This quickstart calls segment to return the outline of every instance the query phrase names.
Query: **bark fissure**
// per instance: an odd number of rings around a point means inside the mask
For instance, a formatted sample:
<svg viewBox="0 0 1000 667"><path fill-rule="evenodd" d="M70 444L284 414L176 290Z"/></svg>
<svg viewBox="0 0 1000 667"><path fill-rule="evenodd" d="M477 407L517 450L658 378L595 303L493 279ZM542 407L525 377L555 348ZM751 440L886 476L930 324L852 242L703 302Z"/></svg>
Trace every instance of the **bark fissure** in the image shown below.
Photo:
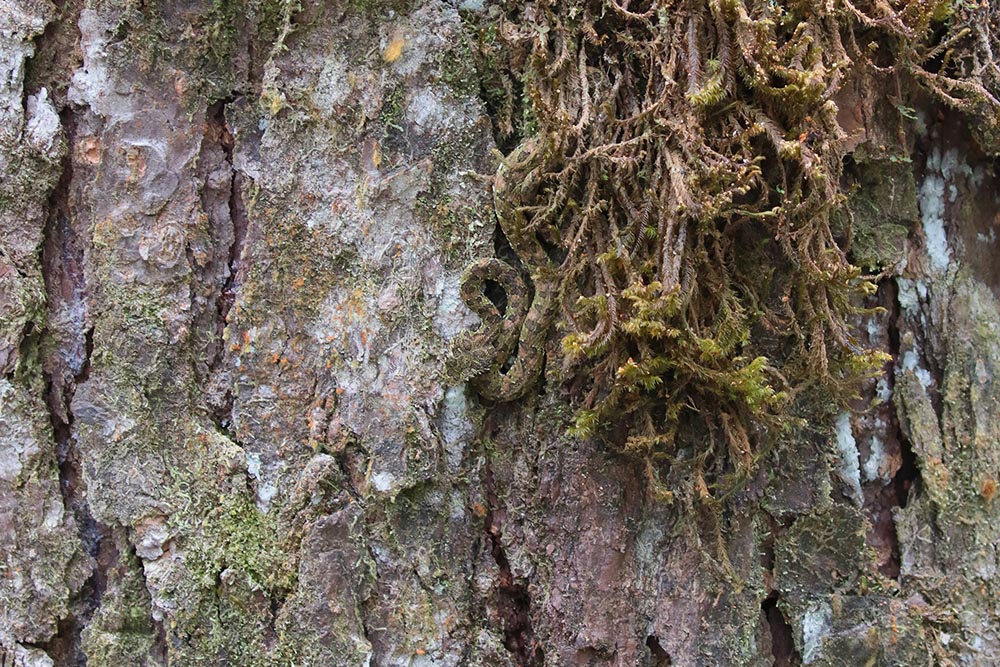
<svg viewBox="0 0 1000 667"><path fill-rule="evenodd" d="M484 522L485 529L490 541L491 554L499 569L497 588L497 605L502 625L505 647L511 653L517 667L540 667L544 662L544 655L541 647L536 641L531 619L531 598L527 583L517 579L514 575L503 544L503 511L497 494L492 466L488 458L484 467L484 480L488 506Z"/></svg>
<svg viewBox="0 0 1000 667"><path fill-rule="evenodd" d="M774 659L773 667L791 667L801 664L801 659L794 645L793 630L778 605L781 594L777 591L773 591L761 602L761 608L767 621L770 630L772 655Z"/></svg>
<svg viewBox="0 0 1000 667"><path fill-rule="evenodd" d="M909 439L902 429L896 401L892 401L890 405L891 430L899 439L901 463L892 480L896 507L905 508L910 500L911 492L915 492L920 480L920 471L916 454ZM888 328L889 352L893 360L898 360L901 352L900 335L900 321L903 316L898 301L898 294L894 294L892 301L893 310L890 314ZM890 389L894 394L895 361L885 375ZM896 554L898 562L898 538L897 536Z"/></svg>
<svg viewBox="0 0 1000 667"><path fill-rule="evenodd" d="M233 239L228 251L226 280L222 287L217 305L218 311L218 322L217 326L220 342L215 363L221 357L223 350L221 339L226 323L226 319L233 305L239 285L239 272L248 225L248 216L243 196L244 174L235 167L234 158L235 139L230 128L226 114L228 109L240 96L236 95L213 106L214 111L210 111L213 121L220 128L220 144L231 172L231 178L229 186L229 220L232 227Z"/></svg>
<svg viewBox="0 0 1000 667"><path fill-rule="evenodd" d="M910 441L901 424L896 402L889 402L879 408L881 417L886 423L883 446L887 457L889 452L896 453L899 458L898 466L887 481L876 479L877 488L868 492L866 506L872 526L869 541L879 554L879 571L890 579L899 579L901 559L899 538L895 518L895 511L906 507L919 482L920 476L918 462ZM881 301L887 305L888 314L886 329L889 353L894 361L888 364L884 374L884 379L890 392L895 392L895 365L901 357L900 332L900 320L903 316L898 301L898 295L895 283L890 281L883 286L884 297Z"/></svg>
<svg viewBox="0 0 1000 667"><path fill-rule="evenodd" d="M81 632L100 605L107 583L108 571L117 558L117 550L110 536L110 527L95 519L88 503L82 456L76 438L72 400L78 386L89 378L94 342L94 327L89 325L88 292L84 270L84 249L72 223L70 197L73 176L72 157L70 152L64 157L60 179L50 196L40 259L47 297L47 325L41 336L46 405L52 430L59 473L59 484L65 508L73 517L83 549L93 560L93 568L89 577L71 599L69 614L59 622L57 632L43 647L57 667L87 664L81 645ZM68 145L73 146L76 122L72 109L67 108L60 115Z"/></svg>
<svg viewBox="0 0 1000 667"><path fill-rule="evenodd" d="M221 284L216 283L211 286L214 302L214 313L206 316L210 321L210 353L207 363L207 373L209 377L217 373L222 366L226 350L226 326L229 313L235 301L239 286L239 271L248 223L248 216L243 197L244 176L234 165L235 136L227 115L232 105L242 99L242 93L234 92L231 96L213 103L205 112L205 148L221 152L222 168L228 175L223 183L212 184L210 174L203 174L202 205L208 215L217 246L214 250L217 262L224 263ZM233 402L232 392L227 388L221 391L212 411L213 420L218 430L237 442L231 427ZM220 215L213 208L213 195L225 200L224 210Z"/></svg>
<svg viewBox="0 0 1000 667"><path fill-rule="evenodd" d="M646 645L650 652L650 658L649 667L667 667L673 664L670 656L660 644L659 639L656 635L648 635L646 641Z"/></svg>

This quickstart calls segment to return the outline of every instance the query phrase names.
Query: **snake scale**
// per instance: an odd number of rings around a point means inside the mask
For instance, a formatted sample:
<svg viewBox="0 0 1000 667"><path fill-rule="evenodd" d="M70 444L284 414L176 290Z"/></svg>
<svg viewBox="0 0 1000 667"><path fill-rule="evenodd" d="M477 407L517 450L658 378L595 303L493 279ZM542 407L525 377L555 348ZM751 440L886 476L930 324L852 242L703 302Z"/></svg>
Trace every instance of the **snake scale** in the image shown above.
<svg viewBox="0 0 1000 667"><path fill-rule="evenodd" d="M512 249L528 273L535 292L532 297L529 284L518 270L499 258L485 258L476 261L465 270L460 281L460 295L469 308L482 318L478 329L460 334L453 343L449 361L452 379L471 382L482 397L497 402L513 401L521 397L535 384L543 367L546 341L557 309L559 285L559 265L550 258L539 238L539 231L530 226L525 214L526 206L537 199L541 186L538 166L531 170L528 157L535 151L535 141L529 140L518 146L500 165L493 179L493 202L499 224ZM487 281L493 281L502 287L508 298L503 314L486 295Z"/></svg>

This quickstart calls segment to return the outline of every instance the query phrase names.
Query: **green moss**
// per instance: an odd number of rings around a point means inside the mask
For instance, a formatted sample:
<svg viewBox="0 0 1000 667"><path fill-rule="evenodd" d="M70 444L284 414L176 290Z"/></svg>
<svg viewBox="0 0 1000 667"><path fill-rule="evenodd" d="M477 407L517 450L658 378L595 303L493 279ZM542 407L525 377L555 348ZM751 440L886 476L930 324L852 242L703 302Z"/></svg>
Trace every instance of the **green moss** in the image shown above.
<svg viewBox="0 0 1000 667"><path fill-rule="evenodd" d="M264 514L256 506L245 488L219 488L217 481L201 479L205 475L214 475L219 467L228 465L225 460L236 455L237 449L221 435L196 430L186 448L192 458L185 467L174 471L174 484L192 491L188 493L179 491L170 495L189 504L189 513L173 518L172 531L184 537L185 563L193 574L193 584L201 589L213 590L220 572L229 570L250 590L271 592L291 589L294 584L294 567L284 547L281 531L276 514ZM192 516L199 517L197 526L184 523Z"/></svg>
<svg viewBox="0 0 1000 667"><path fill-rule="evenodd" d="M827 510L801 516L777 541L775 548L775 587L791 600L801 600L810 595L827 593L831 585L838 590L850 590L856 587L861 575L873 570L874 559L864 540L869 525L855 508L842 505L832 505Z"/></svg>
<svg viewBox="0 0 1000 667"><path fill-rule="evenodd" d="M167 9L162 2L97 0L96 6L119 17L107 49L111 66L121 71L137 68L147 78L175 76L179 69L184 79L160 80L164 85L180 86L183 104L191 111L199 110L216 100L227 98L234 90L243 88L241 68L236 66L236 58L244 40L255 42L258 53L267 53L281 34L281 28L288 15L296 10L297 4L286 0L212 0L195 8Z"/></svg>
<svg viewBox="0 0 1000 667"><path fill-rule="evenodd" d="M351 11L365 16L372 19L384 17L387 12L392 11L403 15L408 14L411 10L412 4L412 0L348 0L347 5Z"/></svg>
<svg viewBox="0 0 1000 667"><path fill-rule="evenodd" d="M441 51L438 57L438 66L441 82L448 86L458 99L478 98L480 91L479 81L475 68L475 61L469 45L464 35L454 47Z"/></svg>
<svg viewBox="0 0 1000 667"><path fill-rule="evenodd" d="M391 128L400 126L403 120L405 97L405 88L401 83L397 83L388 91L383 100L382 106L380 111L379 120L383 125L385 134Z"/></svg>
<svg viewBox="0 0 1000 667"><path fill-rule="evenodd" d="M469 228L481 221L481 211L469 205L459 205L448 194L437 194L433 191L420 194L416 200L415 212L427 229L431 230L445 255L451 257L458 251L465 248Z"/></svg>
<svg viewBox="0 0 1000 667"><path fill-rule="evenodd" d="M854 261L869 271L898 268L904 265L907 251L906 244L909 233L919 221L919 214L916 190L911 163L890 159L860 163L855 169L854 182L847 206L853 217L854 240L851 250ZM841 221L845 228L848 223Z"/></svg>
<svg viewBox="0 0 1000 667"><path fill-rule="evenodd" d="M793 615L793 624L797 626L796 643L809 664L821 667L845 667L859 665L870 667L894 667L898 665L928 665L933 645L929 643L922 626L922 620L918 611L901 600L878 596L834 595L812 601L809 605L796 609Z"/></svg>
<svg viewBox="0 0 1000 667"><path fill-rule="evenodd" d="M182 562L166 561L172 573L157 593L177 606L168 629L171 662L196 665L216 664L223 655L226 661L250 667L277 664L267 638L273 619L271 600L284 598L296 585L295 545L275 514L265 514L257 508L247 487L239 448L221 434L188 425L183 464L172 465L166 496L184 509L168 514L167 531L176 553L184 554Z"/></svg>
<svg viewBox="0 0 1000 667"><path fill-rule="evenodd" d="M152 663L151 655L156 633L152 620L149 594L145 586L141 563L134 553L127 551L120 555L118 564L109 571L108 584L99 608L83 632L82 643L89 664L97 664L109 667L137 667Z"/></svg>
<svg viewBox="0 0 1000 667"><path fill-rule="evenodd" d="M525 10L523 3L503 2L488 19L465 14L469 50L495 119L498 139L533 134L506 158L504 179L497 181L503 228L523 266L533 278L558 273L558 286L534 285L561 300L563 345L548 362L549 380L563 381L578 409L574 432L665 463L676 462L678 432L700 433L695 479L734 479L750 473L769 444L796 424L787 415L788 400L806 390L845 409L864 378L880 374L886 355L862 345L852 327L858 316L876 314L860 306L876 289L861 270L898 270L905 261L905 241L917 215L912 168L904 154L854 172L843 168L855 146L846 142L838 96L845 71L873 78L886 64L840 36L855 30L872 32L883 57L912 74L907 87L940 85L915 63L926 62L943 27L950 36L973 24L955 25L956 5L939 2L895 11L891 22L802 2L749 2L690 3L672 12L628 14L606 3L573 2ZM422 205L434 215L449 206L433 191ZM464 54L457 55L452 80L465 83Z"/></svg>

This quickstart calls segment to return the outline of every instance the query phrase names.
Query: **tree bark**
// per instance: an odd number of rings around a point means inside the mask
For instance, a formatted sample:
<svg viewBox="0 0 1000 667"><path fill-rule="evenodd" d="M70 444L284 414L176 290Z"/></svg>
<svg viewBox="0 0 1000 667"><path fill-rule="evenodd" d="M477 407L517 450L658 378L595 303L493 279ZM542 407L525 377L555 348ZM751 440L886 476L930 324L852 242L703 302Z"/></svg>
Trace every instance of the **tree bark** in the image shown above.
<svg viewBox="0 0 1000 667"><path fill-rule="evenodd" d="M572 397L550 362L544 379L521 400L496 404L446 377L450 341L478 323L459 295L465 267L502 249L490 189L500 134L476 43L498 20L495 3L430 1L112 0L0 0L0 545L0 666L285 665L516 667L715 665L989 665L1000 663L1000 382L997 153L964 115L917 91L901 98L849 76L836 98L843 126L857 137L846 176L855 223L853 262L880 275L870 304L886 310L852 321L861 341L892 356L882 376L865 384L852 410L816 411L761 457L747 483L718 501L658 494L645 462L597 439L571 437Z"/></svg>

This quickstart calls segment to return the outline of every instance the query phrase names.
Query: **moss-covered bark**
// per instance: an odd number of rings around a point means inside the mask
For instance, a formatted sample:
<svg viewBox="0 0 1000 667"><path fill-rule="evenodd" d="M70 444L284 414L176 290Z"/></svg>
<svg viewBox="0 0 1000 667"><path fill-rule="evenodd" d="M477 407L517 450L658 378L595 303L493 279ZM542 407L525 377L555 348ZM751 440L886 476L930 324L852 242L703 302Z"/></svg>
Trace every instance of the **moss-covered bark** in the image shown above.
<svg viewBox="0 0 1000 667"><path fill-rule="evenodd" d="M1000 351L996 233L996 62L996 9L979 3L900 3L895 18L864 3L691 2L647 14L643 2L403 2L274 0L143 2L0 0L0 352L0 665L360 665L560 667L567 665L985 665L997 662L1000 439L993 378ZM453 339L477 325L459 293L464 270L479 259L497 257L536 277L529 242L559 265L561 312L501 359L486 345L472 365L503 373L520 352L544 355L545 368L515 402L492 403L445 372ZM866 350L864 359L889 359L873 380L837 370ZM785 247L774 233L822 232L822 244ZM672 183L695 194L683 211L666 193ZM805 312L822 297L834 309L818 324ZM850 32L856 42L826 53L816 46ZM497 185L498 147L510 174L524 181ZM524 226L497 225L497 212L523 217ZM486 285L501 316L504 285ZM785 44L777 59L765 38L773 33ZM727 144L720 133L736 128L747 135ZM674 182L655 169L675 165Z"/></svg>

